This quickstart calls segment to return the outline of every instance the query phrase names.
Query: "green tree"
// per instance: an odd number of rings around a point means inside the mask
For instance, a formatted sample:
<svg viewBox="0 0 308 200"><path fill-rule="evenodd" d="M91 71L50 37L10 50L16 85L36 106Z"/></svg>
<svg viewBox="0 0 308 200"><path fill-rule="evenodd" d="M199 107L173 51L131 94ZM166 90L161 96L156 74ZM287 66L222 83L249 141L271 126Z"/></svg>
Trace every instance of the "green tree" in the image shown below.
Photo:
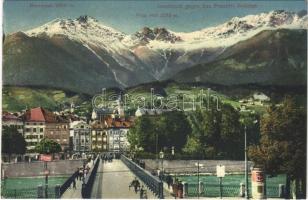
<svg viewBox="0 0 308 200"><path fill-rule="evenodd" d="M25 154L26 150L26 142L23 136L18 131L16 127L6 126L3 127L2 140L2 152L3 154L7 154L9 157L9 163L12 154Z"/></svg>
<svg viewBox="0 0 308 200"><path fill-rule="evenodd" d="M244 139L243 141L244 135L241 131L240 116L239 112L235 110L232 106L228 104L224 104L222 107L221 112L220 133L220 141L219 148L227 158L232 159L236 159L243 158L243 149Z"/></svg>
<svg viewBox="0 0 308 200"><path fill-rule="evenodd" d="M44 138L45 139L43 139L36 145L35 149L38 153L43 154L52 154L61 152L62 148L61 150L61 145L53 140Z"/></svg>
<svg viewBox="0 0 308 200"><path fill-rule="evenodd" d="M190 125L184 113L182 112L175 111L173 112L167 112L157 116L144 116L140 117L136 120L133 128L129 131L128 138L132 149L135 149L135 146L140 147L146 152L156 153L156 141L157 143L157 151L167 148L170 149L173 145L176 149L181 150L186 143L188 134L190 134L191 130Z"/></svg>
<svg viewBox="0 0 308 200"><path fill-rule="evenodd" d="M157 132L158 134L157 128L154 123L153 119L150 118L152 117L146 116L142 116L137 119L133 128L130 129L128 136L128 140L132 149L133 149L137 146L138 148L141 147L147 152L154 152L155 150L155 139Z"/></svg>
<svg viewBox="0 0 308 200"><path fill-rule="evenodd" d="M172 145L173 146L177 149L181 150L186 143L187 141L187 137L191 132L191 128L186 116L185 116L184 112L181 112L176 111L172 112L167 112L162 114L157 122L158 128L159 133L160 131L161 138L160 136L161 141L159 142L160 146L160 149L165 148L171 149Z"/></svg>
<svg viewBox="0 0 308 200"><path fill-rule="evenodd" d="M261 120L261 139L259 145L254 145L249 148L249 156L257 165L264 168L267 173L274 175L281 173L287 173L287 198L289 198L290 190L290 182L292 185L292 194L298 198L305 198L306 190L306 110L302 108L297 107L292 99L288 97L283 102L282 106L270 107L266 115Z"/></svg>
<svg viewBox="0 0 308 200"><path fill-rule="evenodd" d="M231 105L227 104L223 104L220 110L215 109L203 110L198 110L189 114L189 119L192 129L192 133L185 147L184 151L188 153L193 153L195 156L198 152L200 158L217 159L215 158L234 159L238 159L243 158L243 153L241 153L243 150L243 136L241 133L241 125L239 121L240 115L238 111L234 109Z"/></svg>

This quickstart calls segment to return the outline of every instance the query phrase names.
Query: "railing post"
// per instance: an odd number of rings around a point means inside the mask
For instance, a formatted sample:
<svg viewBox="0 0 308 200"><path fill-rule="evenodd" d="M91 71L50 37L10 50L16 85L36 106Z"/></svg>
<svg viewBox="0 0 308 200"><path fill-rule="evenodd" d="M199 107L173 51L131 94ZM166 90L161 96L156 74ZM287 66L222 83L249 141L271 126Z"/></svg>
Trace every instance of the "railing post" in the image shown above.
<svg viewBox="0 0 308 200"><path fill-rule="evenodd" d="M279 184L279 198L284 198L285 194L285 188L284 184Z"/></svg>
<svg viewBox="0 0 308 200"><path fill-rule="evenodd" d="M188 197L188 183L187 182L183 182L183 196L184 198Z"/></svg>
<svg viewBox="0 0 308 200"><path fill-rule="evenodd" d="M239 196L242 197L246 196L245 195L245 187L244 183L240 183L240 192Z"/></svg>
<svg viewBox="0 0 308 200"><path fill-rule="evenodd" d="M39 185L37 189L37 198L44 198L43 193L43 186L41 185Z"/></svg>
<svg viewBox="0 0 308 200"><path fill-rule="evenodd" d="M199 195L203 193L204 187L204 183L200 181L199 180L198 188L199 186L198 190L199 188L198 192L199 190Z"/></svg>
<svg viewBox="0 0 308 200"><path fill-rule="evenodd" d="M58 183L55 187L55 196L56 200L58 197L59 199L61 195L60 194L60 187L61 187Z"/></svg>
<svg viewBox="0 0 308 200"><path fill-rule="evenodd" d="M160 199L164 199L163 190L163 182L161 182L163 181L159 182L159 197Z"/></svg>

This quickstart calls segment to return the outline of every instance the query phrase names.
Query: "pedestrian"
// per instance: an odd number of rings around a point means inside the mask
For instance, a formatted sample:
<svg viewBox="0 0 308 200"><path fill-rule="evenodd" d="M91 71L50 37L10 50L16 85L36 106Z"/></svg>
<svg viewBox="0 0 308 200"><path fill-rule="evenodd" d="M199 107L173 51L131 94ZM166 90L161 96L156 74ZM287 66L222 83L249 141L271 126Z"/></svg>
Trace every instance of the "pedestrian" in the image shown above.
<svg viewBox="0 0 308 200"><path fill-rule="evenodd" d="M81 181L83 175L83 171L80 167L79 174L79 180Z"/></svg>
<svg viewBox="0 0 308 200"><path fill-rule="evenodd" d="M179 181L178 186L178 192L177 190L178 194L178 196L177 194L178 198L183 198L183 185L181 181Z"/></svg>
<svg viewBox="0 0 308 200"><path fill-rule="evenodd" d="M171 175L167 175L166 180L168 186L168 190L169 189L173 181Z"/></svg>
<svg viewBox="0 0 308 200"><path fill-rule="evenodd" d="M73 189L76 189L76 182L74 178L73 181Z"/></svg>
<svg viewBox="0 0 308 200"><path fill-rule="evenodd" d="M143 199L144 193L145 189L144 191L144 186L142 184L140 191L140 199Z"/></svg>
<svg viewBox="0 0 308 200"><path fill-rule="evenodd" d="M140 183L137 179L134 186L135 192L136 193L137 193L139 188L140 188Z"/></svg>

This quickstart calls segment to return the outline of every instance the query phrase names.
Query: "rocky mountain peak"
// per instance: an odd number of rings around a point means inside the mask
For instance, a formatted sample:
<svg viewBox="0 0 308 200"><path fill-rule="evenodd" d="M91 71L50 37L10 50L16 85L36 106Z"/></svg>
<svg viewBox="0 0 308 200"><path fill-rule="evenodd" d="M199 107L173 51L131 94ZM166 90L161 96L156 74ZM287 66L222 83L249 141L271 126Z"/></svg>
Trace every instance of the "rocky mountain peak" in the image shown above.
<svg viewBox="0 0 308 200"><path fill-rule="evenodd" d="M167 42L174 43L178 41L181 41L181 38L178 36L167 30L166 28L156 27L152 29L148 27L145 27L136 33L135 32L135 36L144 42L148 42L152 40L164 41Z"/></svg>

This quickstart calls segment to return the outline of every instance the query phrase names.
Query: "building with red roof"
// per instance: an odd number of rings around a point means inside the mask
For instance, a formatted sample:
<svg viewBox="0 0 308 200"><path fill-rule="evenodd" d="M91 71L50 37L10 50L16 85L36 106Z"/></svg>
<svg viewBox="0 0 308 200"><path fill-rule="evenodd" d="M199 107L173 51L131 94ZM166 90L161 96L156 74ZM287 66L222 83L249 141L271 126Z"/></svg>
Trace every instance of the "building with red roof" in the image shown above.
<svg viewBox="0 0 308 200"><path fill-rule="evenodd" d="M27 150L34 150L35 146L44 138L48 138L53 140L57 142L61 145L63 151L69 148L69 121L64 118L64 117L56 115L53 113L41 107L36 107L38 108L33 108L26 111L23 118L25 123L24 128L24 136L27 143Z"/></svg>
<svg viewBox="0 0 308 200"><path fill-rule="evenodd" d="M122 152L127 150L129 146L129 144L127 138L127 134L133 123L133 121L134 120L123 117L117 117L113 115L107 115L101 120L97 120L92 123L92 150L102 151L117 152Z"/></svg>

